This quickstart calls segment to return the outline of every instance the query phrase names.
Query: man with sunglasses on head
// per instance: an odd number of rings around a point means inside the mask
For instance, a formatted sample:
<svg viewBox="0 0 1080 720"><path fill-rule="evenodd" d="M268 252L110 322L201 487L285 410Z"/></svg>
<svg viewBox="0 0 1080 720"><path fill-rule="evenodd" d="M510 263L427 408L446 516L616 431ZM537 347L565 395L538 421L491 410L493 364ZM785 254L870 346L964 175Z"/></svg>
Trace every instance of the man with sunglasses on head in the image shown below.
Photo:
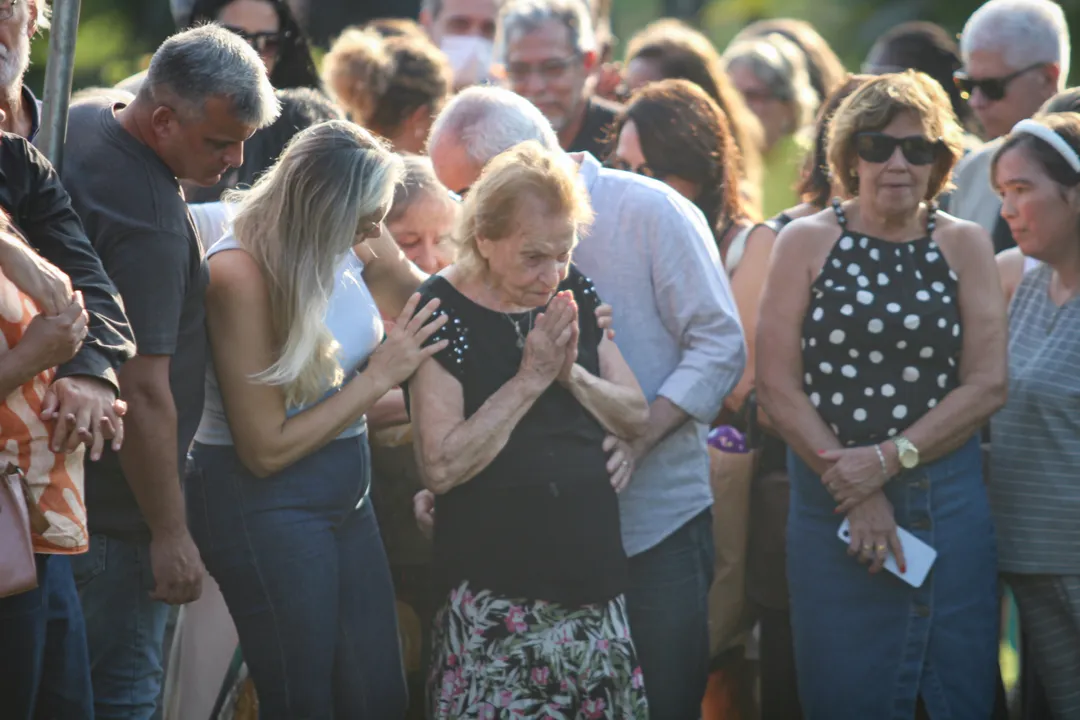
<svg viewBox="0 0 1080 720"><path fill-rule="evenodd" d="M1071 51L1068 28L1061 6L1051 0L990 0L972 14L962 32L960 46L964 66L954 77L957 87L967 99L989 142L1006 135L1016 123L1035 114L1046 100L1066 87ZM990 162L999 143L991 142L969 155L958 165L954 175L956 189L948 203L949 212L958 217L976 222L991 232L998 252L1015 245L1007 226L1000 219L1000 201L990 185Z"/></svg>
<svg viewBox="0 0 1080 720"><path fill-rule="evenodd" d="M504 66L507 86L539 108L556 131L561 148L569 152L587 152L602 160L608 155L608 133L621 109L619 105L595 96L595 84L589 81L592 73L598 69L599 58L591 13L585 0L510 0L500 12L496 45L500 60Z"/></svg>

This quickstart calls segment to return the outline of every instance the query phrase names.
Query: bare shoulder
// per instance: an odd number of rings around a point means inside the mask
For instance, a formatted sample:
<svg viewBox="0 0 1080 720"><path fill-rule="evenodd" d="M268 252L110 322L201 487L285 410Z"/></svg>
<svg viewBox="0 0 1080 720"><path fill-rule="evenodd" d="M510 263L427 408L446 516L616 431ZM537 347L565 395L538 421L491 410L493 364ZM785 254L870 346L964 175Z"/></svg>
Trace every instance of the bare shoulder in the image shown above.
<svg viewBox="0 0 1080 720"><path fill-rule="evenodd" d="M993 242L988 232L976 223L960 219L940 211L935 218L934 240L945 255L950 265L959 273L966 267L975 264L985 267L991 266L994 253Z"/></svg>
<svg viewBox="0 0 1080 720"><path fill-rule="evenodd" d="M1007 298L1011 298L1024 275L1027 259L1017 246L998 253L995 258L998 271L1002 286Z"/></svg>
<svg viewBox="0 0 1080 720"><path fill-rule="evenodd" d="M240 249L221 250L208 260L210 278L206 296L209 301L227 298L231 301L240 301L246 299L261 299L266 297L266 283L261 269L251 255Z"/></svg>
<svg viewBox="0 0 1080 720"><path fill-rule="evenodd" d="M778 233L776 246L778 251L786 254L795 253L806 256L811 256L830 249L840 237L842 230L832 210L825 210L792 220Z"/></svg>

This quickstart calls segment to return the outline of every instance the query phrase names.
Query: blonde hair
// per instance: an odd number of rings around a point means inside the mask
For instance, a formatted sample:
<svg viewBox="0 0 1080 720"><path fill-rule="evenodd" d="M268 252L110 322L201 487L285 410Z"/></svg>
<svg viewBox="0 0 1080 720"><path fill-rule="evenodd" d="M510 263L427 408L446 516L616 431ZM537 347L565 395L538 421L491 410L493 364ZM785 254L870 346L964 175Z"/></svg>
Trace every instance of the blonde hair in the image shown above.
<svg viewBox="0 0 1080 720"><path fill-rule="evenodd" d="M257 261L267 283L273 333L280 346L275 363L254 377L257 381L282 387L289 407L317 401L329 388L340 385L344 376L337 356L338 346L324 321L334 284L337 266L354 245L364 222L380 222L391 201L402 172L402 162L378 139L350 122L334 120L308 127L292 139L275 165L247 192L229 194L226 199L239 203L232 227L237 242Z"/></svg>
<svg viewBox="0 0 1080 720"><path fill-rule="evenodd" d="M858 178L855 172L857 161L855 138L860 132L881 131L903 112L912 113L917 117L927 138L943 144L932 170L925 200L932 200L948 188L952 170L963 151L963 132L952 109L951 101L941 85L924 73L909 70L901 74L886 74L868 81L847 97L837 110L830 124L827 155L834 182L852 197L858 195Z"/></svg>
<svg viewBox="0 0 1080 720"><path fill-rule="evenodd" d="M523 205L531 199L542 203L546 214L565 217L574 228L576 244L578 234L591 222L593 216L587 193L566 155L545 149L537 141L526 141L500 154L488 163L476 184L472 186L465 200L454 237L459 265L472 273L487 266L477 249L477 238L497 241L509 238L521 229L519 215Z"/></svg>

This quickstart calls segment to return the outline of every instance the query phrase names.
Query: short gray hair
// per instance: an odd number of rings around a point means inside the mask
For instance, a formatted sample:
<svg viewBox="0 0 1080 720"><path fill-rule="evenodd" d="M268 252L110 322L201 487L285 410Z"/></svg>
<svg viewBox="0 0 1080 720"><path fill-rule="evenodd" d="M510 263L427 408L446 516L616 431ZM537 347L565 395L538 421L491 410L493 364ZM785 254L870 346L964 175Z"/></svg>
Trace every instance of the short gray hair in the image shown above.
<svg viewBox="0 0 1080 720"><path fill-rule="evenodd" d="M531 31L550 21L561 23L567 30L571 45L578 54L596 50L596 41L590 8L583 0L510 0L503 7L499 15L496 36L496 56L505 60L508 46L515 36Z"/></svg>
<svg viewBox="0 0 1080 720"><path fill-rule="evenodd" d="M1061 6L1049 0L989 0L972 14L965 25L961 35L960 47L963 60L967 63L971 52L978 50L1000 51L1006 64L1015 71L1040 63L1054 63L1060 67L1058 90L1065 89L1070 68L1071 47L1067 23Z"/></svg>
<svg viewBox="0 0 1080 720"><path fill-rule="evenodd" d="M467 155L478 164L485 165L497 155L523 142L536 141L549 151L560 152L560 144L550 123L539 110L527 100L508 90L490 86L475 86L467 89L455 96L434 121L429 140L429 146L433 146L445 135L461 141Z"/></svg>
<svg viewBox="0 0 1080 720"><path fill-rule="evenodd" d="M147 76L139 93L159 103L166 95L184 105L176 111L192 116L200 116L207 100L212 97L223 97L231 101L233 117L243 124L259 128L272 124L280 114L280 106L260 57L249 44L235 34L217 25L209 24L180 32L165 40L152 57Z"/></svg>

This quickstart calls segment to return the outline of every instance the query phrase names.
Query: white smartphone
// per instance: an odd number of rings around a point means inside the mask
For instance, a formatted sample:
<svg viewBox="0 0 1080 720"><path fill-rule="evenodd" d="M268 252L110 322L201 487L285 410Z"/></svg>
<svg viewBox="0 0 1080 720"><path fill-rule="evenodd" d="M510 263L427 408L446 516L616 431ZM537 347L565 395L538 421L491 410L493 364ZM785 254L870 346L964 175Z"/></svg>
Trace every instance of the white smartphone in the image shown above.
<svg viewBox="0 0 1080 720"><path fill-rule="evenodd" d="M932 567L937 557L937 551L933 548L907 531L903 528L898 528L897 533L904 552L907 566L906 573L902 573L890 548L883 567L888 571L915 588L921 587ZM846 544L850 546L850 535L849 522L845 518L838 531L838 538Z"/></svg>

